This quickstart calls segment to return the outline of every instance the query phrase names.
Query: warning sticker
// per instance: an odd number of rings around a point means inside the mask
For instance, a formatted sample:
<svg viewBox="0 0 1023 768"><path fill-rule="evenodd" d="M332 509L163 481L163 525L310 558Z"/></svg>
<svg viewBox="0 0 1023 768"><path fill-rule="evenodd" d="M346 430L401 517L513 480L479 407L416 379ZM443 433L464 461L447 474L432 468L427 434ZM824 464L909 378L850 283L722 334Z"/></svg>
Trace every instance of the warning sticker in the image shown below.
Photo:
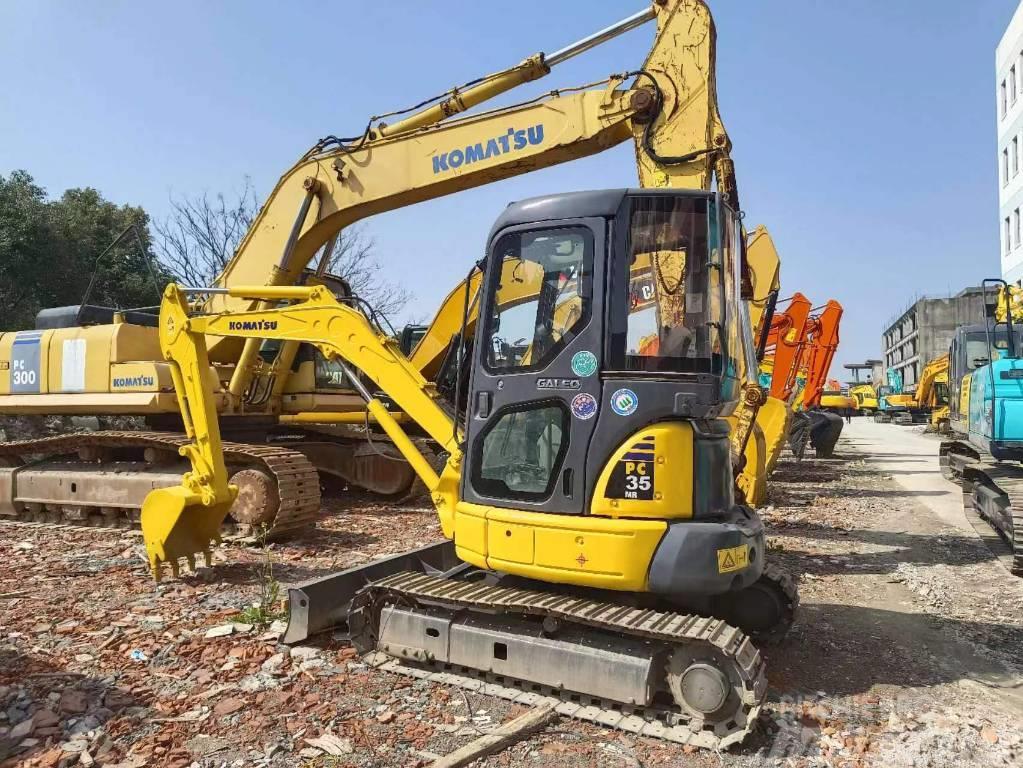
<svg viewBox="0 0 1023 768"><path fill-rule="evenodd" d="M717 564L719 573L727 573L744 569L749 565L748 545L744 544L736 547L721 549L717 550Z"/></svg>

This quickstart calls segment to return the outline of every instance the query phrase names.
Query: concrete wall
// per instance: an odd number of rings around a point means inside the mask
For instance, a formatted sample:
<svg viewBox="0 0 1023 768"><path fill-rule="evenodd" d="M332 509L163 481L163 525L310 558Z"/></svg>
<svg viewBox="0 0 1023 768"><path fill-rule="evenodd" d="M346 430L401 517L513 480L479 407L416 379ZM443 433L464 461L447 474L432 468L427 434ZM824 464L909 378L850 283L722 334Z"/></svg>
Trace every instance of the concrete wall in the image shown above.
<svg viewBox="0 0 1023 768"><path fill-rule="evenodd" d="M1017 8L996 50L995 104L997 123L997 173L999 196L999 234L1002 277L1010 283L1023 279L1023 2Z"/></svg>
<svg viewBox="0 0 1023 768"><path fill-rule="evenodd" d="M915 386L926 363L933 358L946 353L956 328L961 325L983 322L984 314L983 294L979 287L965 289L956 296L948 298L921 299L889 327L882 335L883 364L882 383L886 382L886 371L890 366L902 374L904 386L910 388Z"/></svg>

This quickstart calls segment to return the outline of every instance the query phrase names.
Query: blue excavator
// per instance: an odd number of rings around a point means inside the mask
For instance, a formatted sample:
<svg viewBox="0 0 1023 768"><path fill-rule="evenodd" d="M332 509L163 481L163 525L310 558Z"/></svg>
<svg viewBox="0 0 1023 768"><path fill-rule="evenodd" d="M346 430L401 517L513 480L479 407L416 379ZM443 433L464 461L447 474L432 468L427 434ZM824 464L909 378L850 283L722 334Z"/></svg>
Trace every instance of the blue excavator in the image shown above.
<svg viewBox="0 0 1023 768"><path fill-rule="evenodd" d="M949 348L949 424L953 437L941 444L939 455L943 476L962 485L965 512L982 537L1014 575L1023 576L1023 404L1023 290L1000 279L984 280L986 316L984 323L959 327Z"/></svg>

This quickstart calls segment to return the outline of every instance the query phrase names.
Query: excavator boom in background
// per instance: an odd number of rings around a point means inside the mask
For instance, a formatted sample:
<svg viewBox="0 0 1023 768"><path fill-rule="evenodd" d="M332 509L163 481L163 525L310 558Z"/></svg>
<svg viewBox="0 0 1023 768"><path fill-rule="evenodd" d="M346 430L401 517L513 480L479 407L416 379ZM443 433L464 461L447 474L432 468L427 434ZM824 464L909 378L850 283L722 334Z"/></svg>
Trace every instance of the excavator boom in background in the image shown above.
<svg viewBox="0 0 1023 768"><path fill-rule="evenodd" d="M800 401L800 408L795 417L790 433L790 447L797 456L802 456L807 444L812 445L818 458L828 458L832 455L842 430L843 422L841 416L821 409L821 404L828 373L839 343L839 328L843 311L842 304L830 299L816 314L811 314L807 326L807 343L805 349L805 378Z"/></svg>
<svg viewBox="0 0 1023 768"><path fill-rule="evenodd" d="M722 748L746 738L767 692L763 660L751 636L770 639L787 629L798 601L793 582L767 562L763 526L753 509L735 502L730 417L742 399L754 415L761 400L751 314L768 312L754 295L728 138L717 111L714 31L709 9L700 0L666 0L550 58L556 61L647 20L657 21L654 45L640 71L610 78L603 88L572 91L465 118L450 119L446 101L389 126L372 124L360 138L321 142L281 179L226 272L232 285L166 289L160 313L160 338L190 441L183 449L192 468L177 487L152 490L142 506L143 533L154 571L209 549L236 493L220 445L220 425L208 370L227 349L239 361L227 390L237 396L251 387L252 362L265 340L279 345L276 365L289 368L291 352L306 344L339 367L373 419L417 474L437 510L445 542L293 589L288 639L345 620L355 646L384 668L419 676L443 673L448 683L479 685L459 668L493 680L487 691L517 699L525 687L574 702L565 713L696 746ZM455 349L453 388L442 393L365 309L322 288L292 285L307 262L344 227L370 215L580 157L633 139L641 188L554 194L510 205L494 223L481 266L475 327L470 330L469 279ZM476 104L530 77L546 60L542 55L525 69L458 93L461 103ZM253 247L282 255L274 274L249 274L253 285L237 284ZM413 438L412 429L431 442L435 464Z"/></svg>

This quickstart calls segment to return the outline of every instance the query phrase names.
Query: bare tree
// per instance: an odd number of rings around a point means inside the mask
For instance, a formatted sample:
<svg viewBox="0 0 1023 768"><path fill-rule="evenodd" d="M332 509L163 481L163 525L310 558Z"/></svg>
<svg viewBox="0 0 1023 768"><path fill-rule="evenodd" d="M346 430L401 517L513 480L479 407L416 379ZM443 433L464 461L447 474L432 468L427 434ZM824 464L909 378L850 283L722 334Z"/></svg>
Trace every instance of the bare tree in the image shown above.
<svg viewBox="0 0 1023 768"><path fill-rule="evenodd" d="M211 285L229 261L254 219L259 207L251 181L247 176L241 189L229 200L221 192L212 197L207 192L190 197L170 197L171 212L163 221L153 221L154 247L159 258L180 282L200 287Z"/></svg>
<svg viewBox="0 0 1023 768"><path fill-rule="evenodd" d="M260 210L251 180L246 177L241 188L230 199L221 193L212 196L206 193L189 197L171 197L171 213L164 220L153 222L154 248L159 258L181 283L198 286L210 286L228 263ZM403 286L389 280L375 254L375 242L358 224L341 231L322 271L343 278L355 294L370 304L377 312L390 316L400 313L412 296ZM310 264L316 270L326 249L321 249Z"/></svg>
<svg viewBox="0 0 1023 768"><path fill-rule="evenodd" d="M340 232L336 243L322 271L342 278L349 286L354 294L368 303L378 312L392 318L405 307L411 298L410 292L401 285L388 280L383 267L375 256L375 241L358 225L353 225ZM325 249L321 249L315 260L316 269L320 268Z"/></svg>

